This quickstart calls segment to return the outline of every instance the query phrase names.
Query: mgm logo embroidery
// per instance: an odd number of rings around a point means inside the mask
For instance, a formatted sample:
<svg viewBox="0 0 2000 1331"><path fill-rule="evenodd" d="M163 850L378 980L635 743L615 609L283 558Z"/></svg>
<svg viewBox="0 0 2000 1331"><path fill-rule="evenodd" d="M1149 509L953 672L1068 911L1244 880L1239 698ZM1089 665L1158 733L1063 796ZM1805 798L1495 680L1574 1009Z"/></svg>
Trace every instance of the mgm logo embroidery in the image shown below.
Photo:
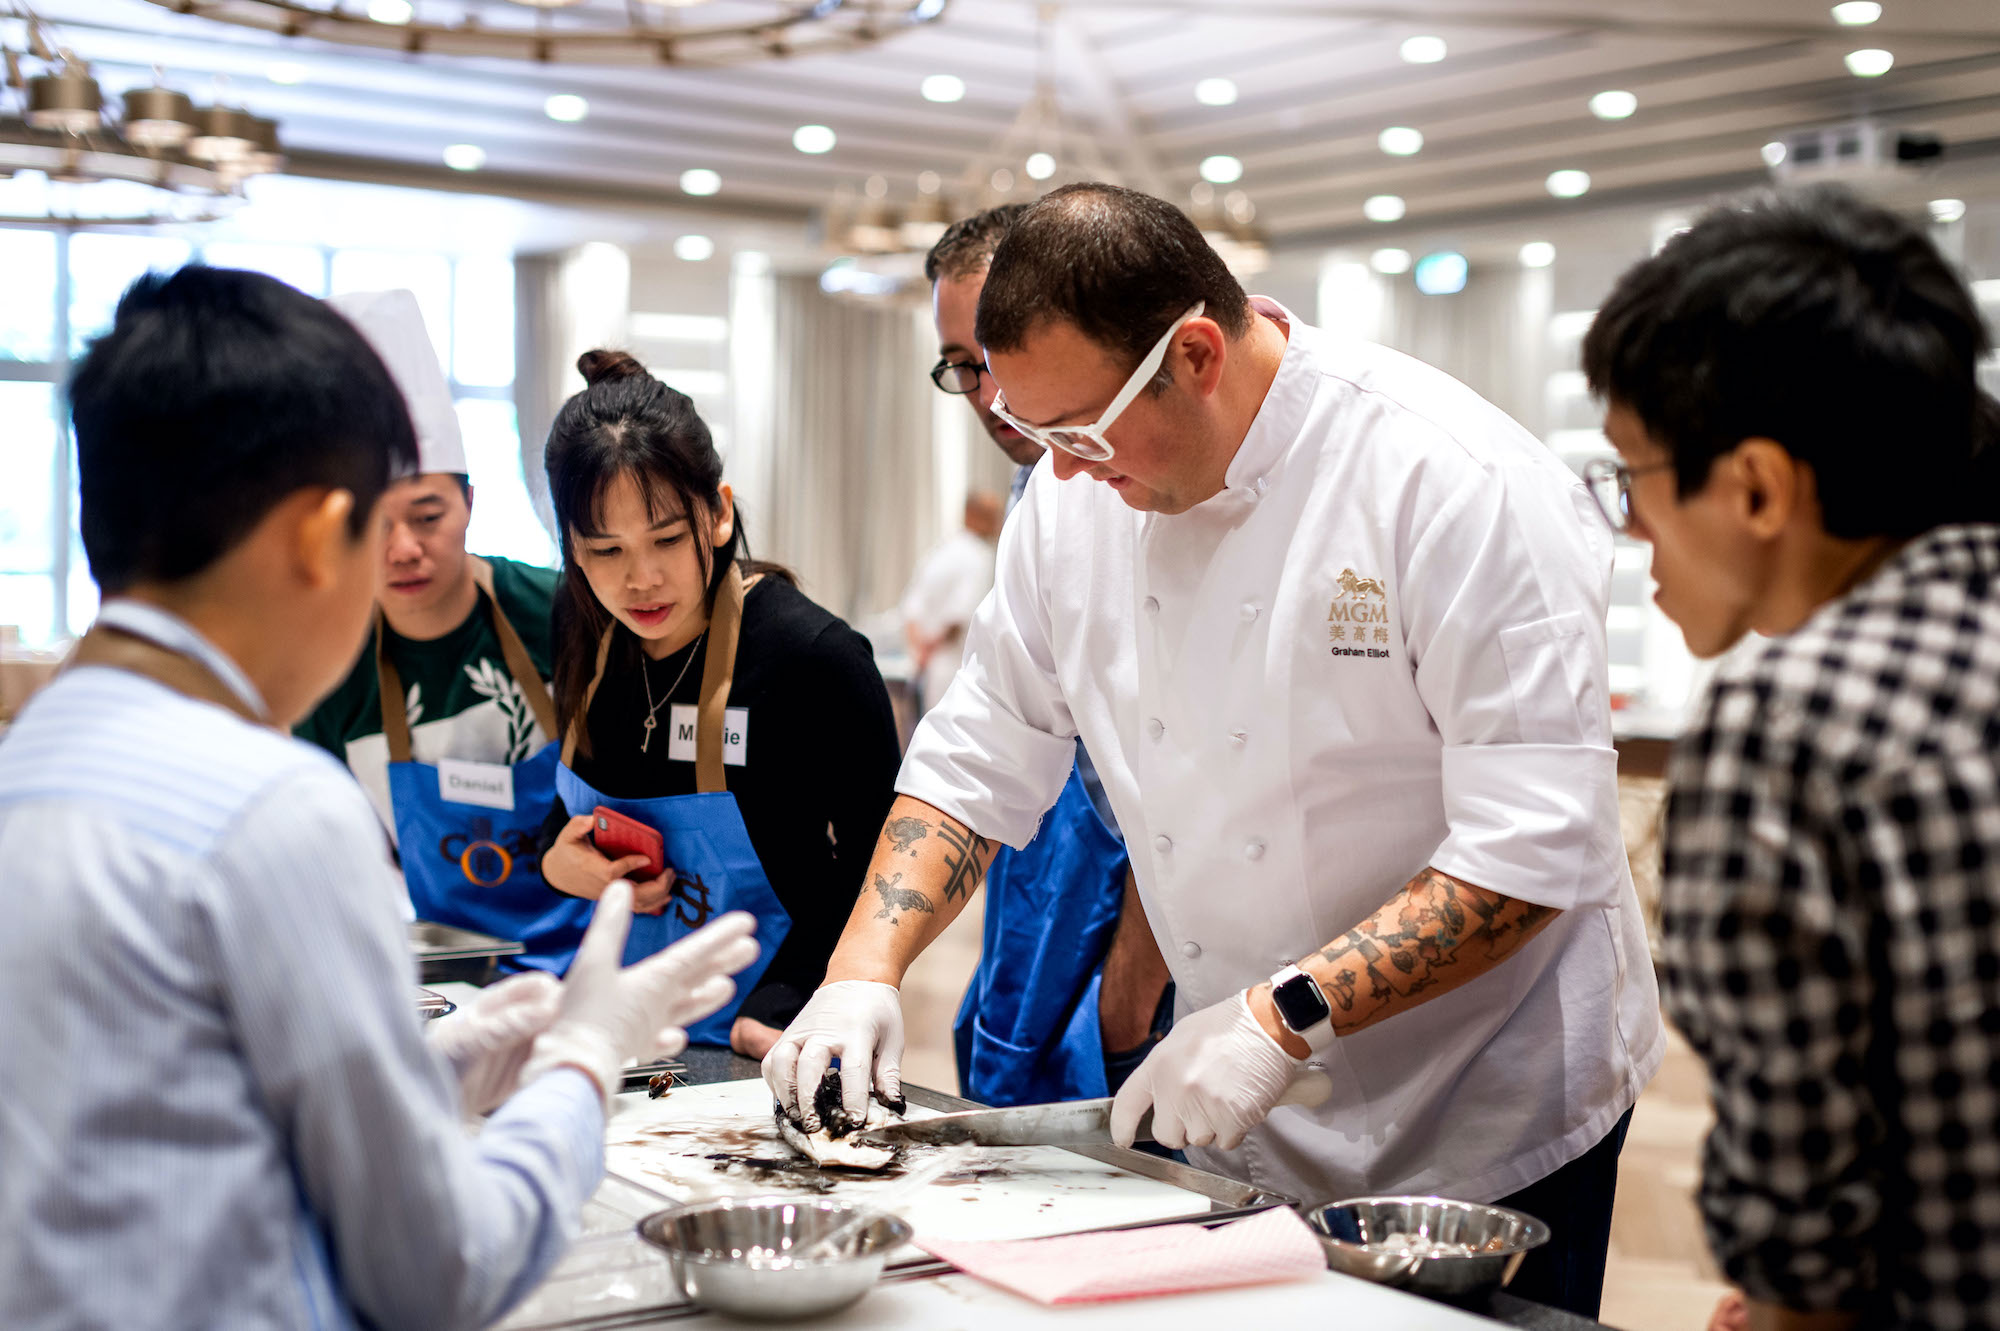
<svg viewBox="0 0 2000 1331"><path fill-rule="evenodd" d="M1331 654L1337 657L1358 657L1384 659L1389 657L1388 601L1386 587L1381 579L1359 575L1351 568L1344 568L1336 580L1339 592L1330 603L1328 623Z"/></svg>

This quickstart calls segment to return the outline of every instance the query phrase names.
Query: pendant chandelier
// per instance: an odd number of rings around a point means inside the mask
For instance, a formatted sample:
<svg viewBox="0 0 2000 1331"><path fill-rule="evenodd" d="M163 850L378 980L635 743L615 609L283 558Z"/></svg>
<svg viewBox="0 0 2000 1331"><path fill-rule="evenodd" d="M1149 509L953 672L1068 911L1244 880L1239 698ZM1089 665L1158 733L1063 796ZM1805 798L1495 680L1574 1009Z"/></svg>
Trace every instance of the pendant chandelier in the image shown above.
<svg viewBox="0 0 2000 1331"><path fill-rule="evenodd" d="M545 63L711 67L849 50L868 46L944 14L946 0L360 0L150 0L177 13L298 38L418 54L516 59Z"/></svg>

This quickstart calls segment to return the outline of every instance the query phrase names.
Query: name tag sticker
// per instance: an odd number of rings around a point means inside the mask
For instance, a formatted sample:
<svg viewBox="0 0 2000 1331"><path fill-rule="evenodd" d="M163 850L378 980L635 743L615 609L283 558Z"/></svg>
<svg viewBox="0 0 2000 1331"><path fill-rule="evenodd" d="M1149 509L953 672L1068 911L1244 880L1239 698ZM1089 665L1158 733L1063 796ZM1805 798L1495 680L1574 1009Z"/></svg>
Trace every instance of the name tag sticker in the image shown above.
<svg viewBox="0 0 2000 1331"><path fill-rule="evenodd" d="M675 705L670 709L668 758L678 761L696 761L696 735L698 720L698 708L691 705ZM742 766L747 764L748 708L725 708L723 734L723 760L725 765Z"/></svg>
<svg viewBox="0 0 2000 1331"><path fill-rule="evenodd" d="M512 767L504 765L445 759L438 763L440 798L448 802L472 805L512 812L515 807Z"/></svg>

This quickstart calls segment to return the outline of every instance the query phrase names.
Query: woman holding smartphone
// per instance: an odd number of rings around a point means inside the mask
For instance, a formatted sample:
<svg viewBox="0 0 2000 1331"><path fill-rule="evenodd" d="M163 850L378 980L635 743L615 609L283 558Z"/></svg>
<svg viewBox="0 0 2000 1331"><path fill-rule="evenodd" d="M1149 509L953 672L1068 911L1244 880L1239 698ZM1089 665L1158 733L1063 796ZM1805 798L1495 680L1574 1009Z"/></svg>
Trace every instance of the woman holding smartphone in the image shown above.
<svg viewBox="0 0 2000 1331"><path fill-rule="evenodd" d="M783 568L747 559L740 521L708 429L686 397L656 380L624 352L591 351L578 361L588 387L563 405L544 452L563 553L563 576L555 598L555 705L564 744L556 800L542 831L541 873L555 892L592 900L620 876L635 880L635 911L627 960L657 950L725 910L756 914L763 966L739 975L741 1000L689 1032L693 1038L761 1058L821 980L892 801L899 754L891 706L866 639L805 596ZM661 834L665 869L649 876L649 828ZM569 962L566 950L521 959L557 970Z"/></svg>

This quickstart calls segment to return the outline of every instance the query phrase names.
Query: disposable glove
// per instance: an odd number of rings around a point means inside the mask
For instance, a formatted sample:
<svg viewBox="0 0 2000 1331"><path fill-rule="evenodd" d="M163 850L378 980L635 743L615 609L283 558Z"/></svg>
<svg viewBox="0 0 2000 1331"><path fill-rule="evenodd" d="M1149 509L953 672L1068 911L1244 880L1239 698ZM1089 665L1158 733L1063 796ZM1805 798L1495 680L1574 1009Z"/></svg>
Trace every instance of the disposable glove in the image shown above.
<svg viewBox="0 0 2000 1331"><path fill-rule="evenodd" d="M686 1048L685 1027L721 1009L736 993L730 976L752 963L758 955L754 917L741 911L728 913L658 953L626 968L619 966L631 917L632 886L620 879L606 888L564 981L558 1018L537 1040L520 1080L524 1085L558 1066L574 1066L592 1078L608 1105L622 1086L621 1068L626 1060L670 1056Z"/></svg>
<svg viewBox="0 0 2000 1331"><path fill-rule="evenodd" d="M510 976L482 990L478 996L457 1011L428 1024L426 1038L430 1048L447 1061L456 1075L465 1109L478 1116L492 1111L513 1094L536 1038L557 1019L562 985L554 976L536 970Z"/></svg>
<svg viewBox="0 0 2000 1331"><path fill-rule="evenodd" d="M762 1062L762 1073L778 1102L811 1133L821 1127L812 1107L814 1093L835 1056L841 1057L842 1100L848 1116L858 1121L866 1117L871 1079L885 1100L900 1100L900 1061L904 1047L904 1023L898 990L892 985L869 981L837 981L817 990Z"/></svg>
<svg viewBox="0 0 2000 1331"><path fill-rule="evenodd" d="M1329 1082L1282 1049L1256 1019L1243 992L1177 1020L1171 1030L1114 1097L1110 1133L1117 1144L1130 1147L1146 1109L1153 1109L1152 1138L1172 1150L1191 1145L1230 1151L1280 1103L1313 1105L1324 1101L1332 1089Z"/></svg>

